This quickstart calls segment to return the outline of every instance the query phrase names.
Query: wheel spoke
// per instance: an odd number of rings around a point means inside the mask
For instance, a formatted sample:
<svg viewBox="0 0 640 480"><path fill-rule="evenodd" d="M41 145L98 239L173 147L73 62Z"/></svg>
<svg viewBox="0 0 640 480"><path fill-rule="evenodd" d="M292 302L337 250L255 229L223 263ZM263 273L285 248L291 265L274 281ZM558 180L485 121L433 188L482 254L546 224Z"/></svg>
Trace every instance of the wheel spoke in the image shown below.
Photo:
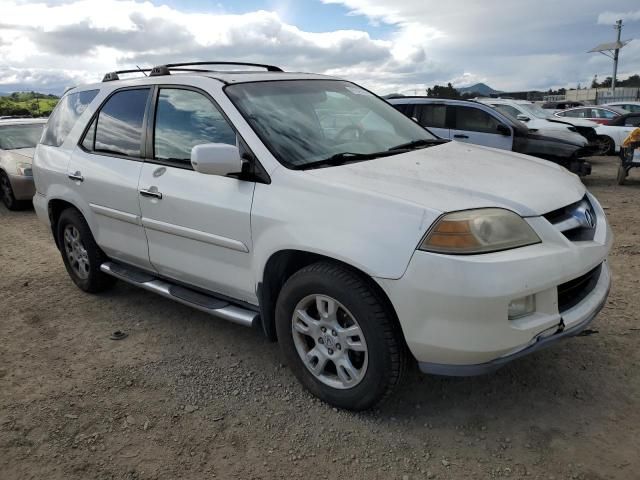
<svg viewBox="0 0 640 480"><path fill-rule="evenodd" d="M305 311L301 309L296 309L293 326L296 331L305 335L315 335L317 328L317 321L308 315Z"/></svg>
<svg viewBox="0 0 640 480"><path fill-rule="evenodd" d="M343 356L341 359L336 362L336 368L337 374L340 379L345 386L349 385L357 380L359 375L359 371L355 368L347 356Z"/></svg>
<svg viewBox="0 0 640 480"><path fill-rule="evenodd" d="M335 317L338 308L337 303L334 299L324 296L316 296L316 305L319 315L324 319L330 319Z"/></svg>
<svg viewBox="0 0 640 480"><path fill-rule="evenodd" d="M312 372L317 376L321 375L327 363L328 359L322 351L316 347L315 347L306 354L306 360L307 364Z"/></svg>

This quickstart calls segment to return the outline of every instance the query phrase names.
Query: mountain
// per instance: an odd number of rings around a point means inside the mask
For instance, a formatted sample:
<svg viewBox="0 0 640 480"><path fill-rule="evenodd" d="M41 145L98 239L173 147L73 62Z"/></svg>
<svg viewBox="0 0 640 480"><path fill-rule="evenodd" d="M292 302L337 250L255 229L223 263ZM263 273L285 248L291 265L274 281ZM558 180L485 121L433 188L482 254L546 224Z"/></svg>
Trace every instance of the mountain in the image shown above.
<svg viewBox="0 0 640 480"><path fill-rule="evenodd" d="M502 92L495 90L487 85L483 83L478 83L468 87L461 87L456 89L462 94L468 93L471 94L477 94L481 96L488 96L492 94L497 94Z"/></svg>

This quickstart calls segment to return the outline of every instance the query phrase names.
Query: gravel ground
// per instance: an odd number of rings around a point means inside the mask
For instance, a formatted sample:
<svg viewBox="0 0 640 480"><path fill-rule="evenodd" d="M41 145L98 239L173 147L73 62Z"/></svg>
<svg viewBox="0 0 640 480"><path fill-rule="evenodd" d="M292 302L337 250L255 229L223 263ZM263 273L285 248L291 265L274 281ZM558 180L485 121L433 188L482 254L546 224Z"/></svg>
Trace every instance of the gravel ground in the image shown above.
<svg viewBox="0 0 640 480"><path fill-rule="evenodd" d="M168 479L237 478L242 479L307 478L456 479L460 478L625 479L640 478L640 388L639 364L640 258L638 203L640 199L640 171L633 171L627 185L615 186L615 158L595 158L593 175L584 181L605 206L617 238L611 257L614 284L608 304L592 326L597 334L575 338L515 362L493 375L473 378L428 377L411 370L403 387L376 411L354 414L336 410L310 397L281 363L277 345L267 342L257 331L236 326L121 283L108 293L95 296L82 293L71 283L47 230L38 222L33 211L9 212L0 205L0 414L0 479ZM128 337L120 341L109 340L114 330L126 330Z"/></svg>

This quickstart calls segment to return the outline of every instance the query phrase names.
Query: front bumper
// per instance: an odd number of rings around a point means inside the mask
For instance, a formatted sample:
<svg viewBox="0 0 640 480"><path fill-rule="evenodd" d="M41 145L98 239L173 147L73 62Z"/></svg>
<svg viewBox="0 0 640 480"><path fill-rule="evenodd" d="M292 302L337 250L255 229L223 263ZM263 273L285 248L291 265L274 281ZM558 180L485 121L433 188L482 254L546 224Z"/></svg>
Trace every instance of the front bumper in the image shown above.
<svg viewBox="0 0 640 480"><path fill-rule="evenodd" d="M397 280L376 279L389 297L396 311L408 346L424 372L451 375L473 375L494 370L514 359L542 348L562 338L577 334L591 322L606 301L611 281L606 258L612 243L612 236L603 211L595 199L589 196L598 223L591 241L571 241L542 216L526 219L542 239L542 243L512 250L481 255L455 256L416 251L403 277ZM602 264L596 283L577 304L559 311L558 287L588 273ZM535 295L535 312L513 321L508 318L509 302L529 295Z"/></svg>
<svg viewBox="0 0 640 480"><path fill-rule="evenodd" d="M18 200L28 200L32 198L35 193L34 178L30 176L9 175L9 180L13 191L14 197Z"/></svg>

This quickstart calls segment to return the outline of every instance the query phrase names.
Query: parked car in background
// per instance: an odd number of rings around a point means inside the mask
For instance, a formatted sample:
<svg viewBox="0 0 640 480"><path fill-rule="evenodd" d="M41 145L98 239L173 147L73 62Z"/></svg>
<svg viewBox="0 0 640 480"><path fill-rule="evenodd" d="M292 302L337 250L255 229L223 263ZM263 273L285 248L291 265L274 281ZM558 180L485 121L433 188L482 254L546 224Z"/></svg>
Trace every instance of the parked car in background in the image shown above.
<svg viewBox="0 0 640 480"><path fill-rule="evenodd" d="M640 127L640 112L636 113L631 113L617 117L611 121L610 126L638 127Z"/></svg>
<svg viewBox="0 0 640 480"><path fill-rule="evenodd" d="M573 172L583 176L590 173L592 166L581 157L593 154L593 150L583 136L566 128L556 129L548 129L542 128L533 130L507 113L480 102L460 100L438 99L423 97L399 97L387 100L397 109L409 117L413 118L424 127L441 138L508 150L531 155L558 163Z"/></svg>
<svg viewBox="0 0 640 480"><path fill-rule="evenodd" d="M629 113L623 109L618 107L598 106L586 106L582 107L573 108L554 113L554 116L564 120L579 119L592 121L606 126L612 120L621 115Z"/></svg>
<svg viewBox="0 0 640 480"><path fill-rule="evenodd" d="M636 101L629 101L625 102L621 101L622 102L613 102L602 105L608 107L613 107L624 110L631 113L640 113L640 102Z"/></svg>
<svg viewBox="0 0 640 480"><path fill-rule="evenodd" d="M5 118L0 120L0 191L3 202L8 209L13 210L20 209L30 204L35 191L32 173L32 160L35 148L40 138L46 119L25 119Z"/></svg>
<svg viewBox="0 0 640 480"><path fill-rule="evenodd" d="M564 100L562 101L552 101L544 102L540 107L546 110L558 111L576 107L584 106L584 102L574 101L570 101Z"/></svg>
<svg viewBox="0 0 640 480"><path fill-rule="evenodd" d="M37 191L33 201L38 217L50 228L72 281L86 293L107 289L116 278L244 326L255 326L279 343L286 363L307 390L336 407L359 410L371 407L397 387L408 361L416 361L424 373L468 375L490 372L508 362L585 330L606 302L611 280L607 260L613 237L602 207L575 175L549 162L505 151L438 139L375 95L353 83L321 75L286 72L265 64L265 72L230 71L213 62L208 72L201 63L156 66L146 77L119 80L120 71L108 74L104 82L71 89L60 101L36 150L33 164ZM339 127L348 112L358 112L352 123ZM233 64L232 68L254 69L258 66Z"/></svg>

